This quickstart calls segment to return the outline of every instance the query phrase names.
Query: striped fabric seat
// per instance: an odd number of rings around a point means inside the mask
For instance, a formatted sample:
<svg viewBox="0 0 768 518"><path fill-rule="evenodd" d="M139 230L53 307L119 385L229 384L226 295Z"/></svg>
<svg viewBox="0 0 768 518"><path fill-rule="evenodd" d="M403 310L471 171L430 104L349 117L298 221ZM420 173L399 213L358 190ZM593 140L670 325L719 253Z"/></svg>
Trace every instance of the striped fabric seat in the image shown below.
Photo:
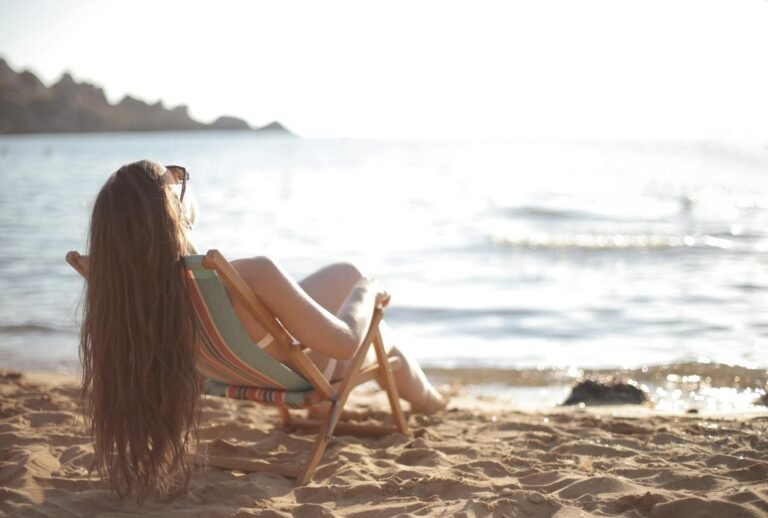
<svg viewBox="0 0 768 518"><path fill-rule="evenodd" d="M237 385L231 385L218 382L208 379L205 383L205 393L214 396L253 401L267 405L288 407L297 409L310 407L310 403L307 399L308 392L298 391L288 391Z"/></svg>
<svg viewBox="0 0 768 518"><path fill-rule="evenodd" d="M196 255L184 257L188 273L188 282L191 299L199 323L198 334L199 349L197 365L200 372L207 378L206 389L207 394L257 401L265 404L298 408L306 407L306 395L315 388L307 380L267 353L249 337L236 315L222 282L214 271L204 268L202 264L203 256Z"/></svg>

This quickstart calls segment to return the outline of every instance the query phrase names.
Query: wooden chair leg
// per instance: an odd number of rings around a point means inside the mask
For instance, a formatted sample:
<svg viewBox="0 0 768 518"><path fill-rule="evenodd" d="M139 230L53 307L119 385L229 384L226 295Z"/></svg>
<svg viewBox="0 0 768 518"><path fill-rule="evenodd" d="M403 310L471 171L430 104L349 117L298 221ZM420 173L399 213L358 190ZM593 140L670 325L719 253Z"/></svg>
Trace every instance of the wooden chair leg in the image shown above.
<svg viewBox="0 0 768 518"><path fill-rule="evenodd" d="M384 348L383 341L380 331L378 327L373 338L373 343L376 354L380 372L380 381L387 394L393 415L393 419L396 427L402 433L407 433L408 429L406 420L400 404L399 395L392 371L389 364L388 357Z"/></svg>
<svg viewBox="0 0 768 518"><path fill-rule="evenodd" d="M378 331L378 326L383 314L382 309L376 308L369 330L360 348L352 359L345 377L340 386L334 401L318 432L318 437L310 452L309 457L296 479L295 485L299 486L307 483L311 478L330 439L350 393L356 385L356 380L361 370L367 353Z"/></svg>
<svg viewBox="0 0 768 518"><path fill-rule="evenodd" d="M292 418L289 410L285 407L279 406L278 409L282 423L285 426L290 425L292 421Z"/></svg>
<svg viewBox="0 0 768 518"><path fill-rule="evenodd" d="M295 486L299 486L304 485L310 481L315 470L320 461L329 441L332 431L334 417L335 411L328 412L321 425L317 433L317 438L310 451L307 459L295 479ZM339 405L337 401L334 405Z"/></svg>

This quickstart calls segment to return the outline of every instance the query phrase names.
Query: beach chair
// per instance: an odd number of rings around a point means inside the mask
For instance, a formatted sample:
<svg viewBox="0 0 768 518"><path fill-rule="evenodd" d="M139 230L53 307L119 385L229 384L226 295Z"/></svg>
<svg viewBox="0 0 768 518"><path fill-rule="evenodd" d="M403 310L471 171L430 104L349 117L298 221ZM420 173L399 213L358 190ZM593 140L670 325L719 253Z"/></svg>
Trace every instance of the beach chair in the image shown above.
<svg viewBox="0 0 768 518"><path fill-rule="evenodd" d="M379 436L395 432L408 433L392 371L402 366L399 358L388 358L384 348L379 327L384 307L375 307L372 321L362 344L351 361L346 378L331 384L308 357L304 346L293 339L280 322L259 299L237 272L217 250L210 250L207 255L185 256L190 294L199 323L198 336L199 349L197 367L206 378L205 391L208 395L250 400L277 407L283 425L318 428L317 436L303 465L281 464L239 457L194 454L196 463L243 471L270 471L294 478L297 486L306 484L311 478L333 433L369 436ZM375 378L385 390L391 407L393 426L368 425L340 422L343 408L352 389ZM267 331L268 335L257 344L250 339L238 320L225 289L225 284L232 296L237 298ZM66 257L68 263L87 279L88 271L88 257L70 251ZM320 418L302 418L292 415L289 408L297 409L315 407L330 406ZM375 348L378 363L363 367L364 359L371 345Z"/></svg>

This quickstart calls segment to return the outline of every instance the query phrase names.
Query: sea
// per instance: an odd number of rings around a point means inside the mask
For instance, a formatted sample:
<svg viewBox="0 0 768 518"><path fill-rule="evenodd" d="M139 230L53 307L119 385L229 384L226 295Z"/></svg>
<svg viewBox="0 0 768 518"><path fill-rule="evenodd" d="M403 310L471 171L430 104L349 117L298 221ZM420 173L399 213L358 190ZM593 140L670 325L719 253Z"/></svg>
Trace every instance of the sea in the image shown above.
<svg viewBox="0 0 768 518"><path fill-rule="evenodd" d="M588 374L622 376L646 390L658 408L676 411L745 411L766 389L768 362L768 152L767 142L556 140L381 140L269 137L247 132L184 132L0 136L0 368L76 373L79 369L77 328L84 281L63 260L67 250L85 251L90 212L100 185L122 164L141 159L186 166L201 211L193 232L198 249L218 249L228 258L268 255L298 279L331 262L348 261L382 282L393 295L386 316L403 346L443 384L472 380L461 389L508 398L518 406L559 404L573 382Z"/></svg>

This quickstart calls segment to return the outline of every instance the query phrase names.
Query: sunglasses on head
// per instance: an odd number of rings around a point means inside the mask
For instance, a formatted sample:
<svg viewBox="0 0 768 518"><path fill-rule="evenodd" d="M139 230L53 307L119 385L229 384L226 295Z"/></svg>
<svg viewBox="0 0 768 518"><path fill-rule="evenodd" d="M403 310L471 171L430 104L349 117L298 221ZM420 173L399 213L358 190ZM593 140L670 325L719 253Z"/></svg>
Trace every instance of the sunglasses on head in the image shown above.
<svg viewBox="0 0 768 518"><path fill-rule="evenodd" d="M176 179L181 182L182 186L181 188L180 201L183 201L184 196L186 188L186 182L189 180L190 176L187 170L183 166L173 165L166 165L165 167L168 173L173 174Z"/></svg>

